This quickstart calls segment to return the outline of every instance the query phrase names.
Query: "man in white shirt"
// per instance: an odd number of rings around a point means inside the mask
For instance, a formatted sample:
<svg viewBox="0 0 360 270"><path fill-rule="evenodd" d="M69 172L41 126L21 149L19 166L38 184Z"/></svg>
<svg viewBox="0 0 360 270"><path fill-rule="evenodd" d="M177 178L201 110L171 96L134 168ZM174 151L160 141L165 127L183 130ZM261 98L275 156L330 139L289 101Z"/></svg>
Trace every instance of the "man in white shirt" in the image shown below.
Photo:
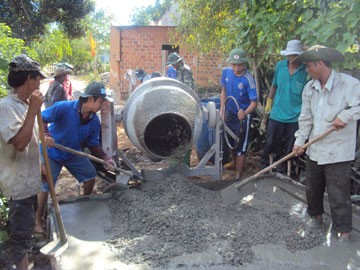
<svg viewBox="0 0 360 270"><path fill-rule="evenodd" d="M344 56L337 50L319 45L315 45L297 57L295 61L306 63L307 70L312 79L305 86L302 97L303 102L299 122L299 129L295 134L296 139L293 149L296 155L301 155L304 151L300 148L304 143L332 128L335 130L318 142L310 146L307 150L308 159L306 169L306 178L307 212L311 216L313 224L322 225L323 203L324 193L326 187L332 215L332 230L339 235L340 240L347 240L352 229L352 209L350 191L351 162L355 157L356 132L357 122L360 117L360 81L344 73L339 73L331 68L331 62L339 62L344 60Z"/></svg>

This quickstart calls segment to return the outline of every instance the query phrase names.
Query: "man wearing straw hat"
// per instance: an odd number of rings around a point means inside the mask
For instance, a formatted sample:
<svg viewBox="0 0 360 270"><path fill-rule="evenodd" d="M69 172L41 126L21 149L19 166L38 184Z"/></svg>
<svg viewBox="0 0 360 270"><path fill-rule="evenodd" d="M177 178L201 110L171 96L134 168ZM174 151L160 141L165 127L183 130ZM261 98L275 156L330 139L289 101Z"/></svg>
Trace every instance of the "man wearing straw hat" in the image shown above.
<svg viewBox="0 0 360 270"><path fill-rule="evenodd" d="M318 227L323 227L322 216L324 212L323 201L325 189L327 189L332 219L332 231L343 241L349 240L349 235L352 229L352 208L350 190L351 161L355 159L355 150L357 121L360 117L360 81L344 73L339 73L331 68L331 62L340 62L344 60L344 56L338 51L332 48L319 45L314 45L294 60L306 64L308 72L312 79L306 85L303 92L303 101L301 113L299 119L299 129L295 134L296 138L293 149L296 155L300 155L304 151L300 148L308 138L310 140L316 136L332 128L334 131L318 142L310 146L306 152L308 156L306 171L306 180L307 211L311 218L310 225Z"/></svg>
<svg viewBox="0 0 360 270"><path fill-rule="evenodd" d="M291 152L295 139L294 135L298 127L298 118L300 114L302 101L302 92L307 80L307 74L305 65L301 63L293 61L296 57L304 51L300 40L289 40L286 49L279 53L287 58L276 63L276 66L273 80L267 100L265 108L265 114L269 115L269 119L266 136L266 143L263 152L261 162L264 167L269 166L269 154L275 155L280 154L275 158L279 158Z"/></svg>

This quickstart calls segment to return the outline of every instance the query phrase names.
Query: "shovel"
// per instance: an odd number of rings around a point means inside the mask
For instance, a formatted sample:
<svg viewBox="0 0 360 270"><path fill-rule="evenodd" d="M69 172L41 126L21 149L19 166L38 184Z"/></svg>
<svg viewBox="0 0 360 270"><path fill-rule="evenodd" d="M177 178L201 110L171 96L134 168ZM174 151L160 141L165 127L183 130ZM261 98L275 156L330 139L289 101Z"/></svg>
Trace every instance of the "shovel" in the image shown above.
<svg viewBox="0 0 360 270"><path fill-rule="evenodd" d="M255 189L246 185L252 182L260 176L269 171L280 164L295 156L295 154L293 151L279 160L255 174L246 179L242 180L241 182L232 184L221 191L221 195L226 205L229 205L241 199L249 194L244 195L240 193L240 189L244 189L253 191ZM335 129L332 128L320 135L309 141L301 147L304 151L308 146L320 140L329 134Z"/></svg>
<svg viewBox="0 0 360 270"><path fill-rule="evenodd" d="M85 157L96 162L101 164L105 166L108 166L109 164L103 160L94 156L81 151L78 151L68 147L55 143L53 147L79 156ZM133 173L126 170L124 170L118 167L114 167L115 171L117 171L123 173L123 175L117 175L116 178L116 184L124 185L124 187L122 188L124 188L128 187L126 186L130 178L134 176Z"/></svg>
<svg viewBox="0 0 360 270"><path fill-rule="evenodd" d="M47 180L50 188L50 193L52 200L55 213L56 220L60 235L60 238L50 242L40 249L40 252L46 255L55 257L63 253L68 247L68 242L67 237L62 219L58 202L55 192L54 184L51 172L48 154L46 148L44 130L43 123L40 109L37 115L39 130L39 134L42 145L42 151L45 163L46 173Z"/></svg>

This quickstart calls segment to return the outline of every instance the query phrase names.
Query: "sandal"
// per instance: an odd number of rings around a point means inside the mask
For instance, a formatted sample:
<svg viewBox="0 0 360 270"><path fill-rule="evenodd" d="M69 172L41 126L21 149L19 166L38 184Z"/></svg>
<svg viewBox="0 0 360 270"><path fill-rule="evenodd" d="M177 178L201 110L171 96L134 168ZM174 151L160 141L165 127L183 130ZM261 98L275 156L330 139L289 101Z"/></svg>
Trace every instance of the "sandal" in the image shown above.
<svg viewBox="0 0 360 270"><path fill-rule="evenodd" d="M48 239L47 234L44 232L34 232L33 237L33 248L38 250L42 248L44 246L49 242Z"/></svg>

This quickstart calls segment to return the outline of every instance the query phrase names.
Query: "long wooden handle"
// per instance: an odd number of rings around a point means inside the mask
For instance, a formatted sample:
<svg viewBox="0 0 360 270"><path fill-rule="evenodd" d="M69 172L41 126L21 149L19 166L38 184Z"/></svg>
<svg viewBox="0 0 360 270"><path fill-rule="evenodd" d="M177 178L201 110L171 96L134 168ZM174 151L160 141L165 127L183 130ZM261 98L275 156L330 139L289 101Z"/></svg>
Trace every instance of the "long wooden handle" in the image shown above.
<svg viewBox="0 0 360 270"><path fill-rule="evenodd" d="M49 159L48 154L46 147L44 128L40 109L37 114L37 119L38 123L40 140L42 145L42 152L45 164L46 172L46 178L49 185L51 198L52 198L54 210L55 212L57 223L59 227L60 238L61 242L66 242L67 238L64 225L62 219L60 212L60 208L58 202L55 191L54 182L52 177Z"/></svg>
<svg viewBox="0 0 360 270"><path fill-rule="evenodd" d="M105 166L108 166L109 164L103 160L98 158L94 156L81 151L78 151L68 147L55 143L54 146L56 148L73 154L76 155L88 158L89 159L99 163ZM118 167L114 167L115 170L123 173L130 176L132 176L134 175L130 172L122 169Z"/></svg>
<svg viewBox="0 0 360 270"><path fill-rule="evenodd" d="M280 164L296 155L294 154L296 153L292 152L290 153L279 160L275 162L269 166L260 171L252 176L236 184L236 188L238 189L243 186L250 182L256 178L269 171ZM332 128L321 134L309 141L300 148L304 150L312 144L322 139L335 130Z"/></svg>

